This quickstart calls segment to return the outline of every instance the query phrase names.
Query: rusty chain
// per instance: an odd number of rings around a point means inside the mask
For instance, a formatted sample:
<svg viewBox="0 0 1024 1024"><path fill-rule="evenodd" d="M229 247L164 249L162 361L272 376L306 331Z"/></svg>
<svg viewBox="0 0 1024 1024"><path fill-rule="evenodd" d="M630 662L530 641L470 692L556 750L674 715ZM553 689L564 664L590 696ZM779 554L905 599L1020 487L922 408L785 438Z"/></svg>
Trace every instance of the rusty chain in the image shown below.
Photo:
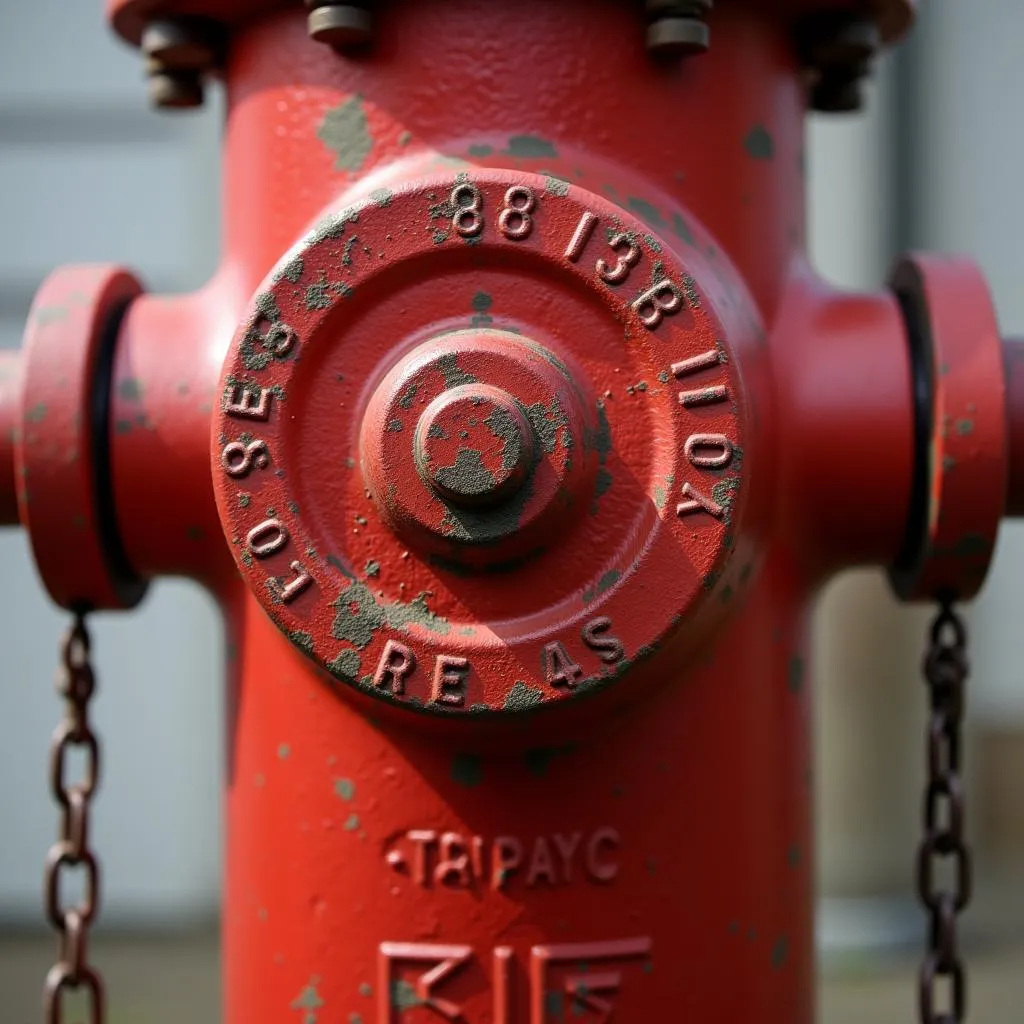
<svg viewBox="0 0 1024 1024"><path fill-rule="evenodd" d="M923 803L924 835L918 851L917 868L918 895L930 915L928 948L919 973L919 1013L921 1024L957 1024L965 1020L967 983L957 935L958 916L970 900L972 880L972 860L965 838L965 792L961 776L962 744L961 727L964 710L964 689L968 673L965 624L950 602L944 601L931 626L929 646L924 661L924 676L929 690L930 706L927 736L927 779ZM951 887L945 887L935 878L944 865L946 872L952 871ZM945 984L949 989L946 1009L940 1009L939 989Z"/></svg>
<svg viewBox="0 0 1024 1024"><path fill-rule="evenodd" d="M48 920L59 935L58 959L46 976L43 1005L45 1024L62 1024L64 992L84 990L89 1006L85 1024L101 1024L104 1020L104 993L101 978L88 962L88 936L99 906L99 866L89 843L90 807L99 776L99 748L88 718L89 706L96 684L90 657L90 639L83 616L77 613L62 642L62 660L58 672L57 689L65 701L65 715L53 734L50 751L50 787L62 810L59 838L47 854L45 868L45 903ZM84 869L84 895L78 904L66 908L61 901L61 883L75 867ZM76 747L84 754L85 764L78 781L68 781L68 752Z"/></svg>

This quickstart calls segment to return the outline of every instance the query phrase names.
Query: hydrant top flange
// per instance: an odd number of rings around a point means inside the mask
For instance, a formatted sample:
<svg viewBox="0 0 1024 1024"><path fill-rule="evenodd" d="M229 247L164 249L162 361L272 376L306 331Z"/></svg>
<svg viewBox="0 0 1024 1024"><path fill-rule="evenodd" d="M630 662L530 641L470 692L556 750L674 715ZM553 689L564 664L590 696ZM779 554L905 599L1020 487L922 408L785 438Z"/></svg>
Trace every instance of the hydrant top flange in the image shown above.
<svg viewBox="0 0 1024 1024"><path fill-rule="evenodd" d="M301 650L337 679L381 699L423 712L470 715L514 713L575 698L611 683L688 627L698 607L714 606L744 522L744 390L725 324L754 323L756 313L737 319L743 286L726 292L713 274L702 288L671 248L621 207L564 181L523 172L468 169L374 193L328 215L280 262L254 300L226 359L212 454L219 513L239 569L272 619Z"/></svg>
<svg viewBox="0 0 1024 1024"><path fill-rule="evenodd" d="M287 7L300 7L298 0L106 0L107 15L115 30L127 41L139 46L146 26L153 19L198 15L216 20L230 26ZM752 0L751 6L775 12L787 18L815 12L834 10L849 14L861 14L876 20L883 40L891 42L903 35L912 23L918 0Z"/></svg>

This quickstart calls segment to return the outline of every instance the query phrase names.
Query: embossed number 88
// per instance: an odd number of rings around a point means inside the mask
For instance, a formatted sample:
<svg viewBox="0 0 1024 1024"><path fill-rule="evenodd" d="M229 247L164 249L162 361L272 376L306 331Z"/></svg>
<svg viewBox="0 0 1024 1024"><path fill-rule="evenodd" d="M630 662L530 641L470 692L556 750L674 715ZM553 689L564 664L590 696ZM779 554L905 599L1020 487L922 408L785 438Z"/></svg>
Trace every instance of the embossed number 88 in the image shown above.
<svg viewBox="0 0 1024 1024"><path fill-rule="evenodd" d="M503 236L512 241L527 239L533 230L533 213L536 208L537 199L533 189L524 185L514 185L507 190L504 197L504 205L499 214L497 227ZM453 229L464 238L477 238L484 230L483 198L479 189L470 182L461 182L452 190L450 202L455 211L452 220Z"/></svg>

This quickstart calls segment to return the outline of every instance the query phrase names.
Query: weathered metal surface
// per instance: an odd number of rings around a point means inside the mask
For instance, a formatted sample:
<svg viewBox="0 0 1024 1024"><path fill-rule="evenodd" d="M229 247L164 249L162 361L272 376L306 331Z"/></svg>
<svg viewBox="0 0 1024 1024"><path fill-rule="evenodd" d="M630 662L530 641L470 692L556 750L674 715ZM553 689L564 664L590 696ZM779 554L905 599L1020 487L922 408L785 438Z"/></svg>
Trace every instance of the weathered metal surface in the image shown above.
<svg viewBox="0 0 1024 1024"><path fill-rule="evenodd" d="M968 600L981 588L992 558L998 526L1007 509L1007 421L1002 342L988 289L980 270L968 259L922 254L904 258L894 270L889 281L903 308L915 369L915 388L918 398L917 455L907 539L889 578L903 599L927 599L955 595Z"/></svg>
<svg viewBox="0 0 1024 1024"><path fill-rule="evenodd" d="M122 268L100 265L65 268L54 272L39 289L31 309L23 340L21 413L15 450L15 477L20 519L29 534L38 571L53 601L66 608L131 608L144 594L145 586L123 556L110 487L109 456L106 434L110 367L119 319L142 288L136 278Z"/></svg>
<svg viewBox="0 0 1024 1024"><path fill-rule="evenodd" d="M920 363L895 294L841 295L814 278L803 255L805 81L786 20L744 16L742 3L716 5L712 55L671 72L625 38L639 23L636 4L390 2L370 52L349 60L309 41L303 4L114 3L122 33L160 13L201 12L230 20L224 264L207 289L182 299L135 297L110 337L113 359L106 430L83 442L75 414L92 409L101 375L90 371L104 301L90 300L59 360L77 374L54 433L27 445L42 461L109 448L109 509L133 575L189 574L217 595L228 621L228 843L224 937L227 1024L318 1022L552 1024L570 1018L811 1021L813 1004L810 704L805 617L812 592L841 567L896 562L915 519L914 473L931 429L956 468L932 478L933 530L913 584L924 593L981 582L975 553L943 550L973 528L990 538L1001 510L1003 446L1020 472L1024 400L1011 399L1009 442L1000 398L1004 368L982 288L960 263L914 262L927 331L914 334L950 371L914 378ZM80 538L63 521L96 485L90 466L36 506L32 471L22 513L44 572L65 598L104 563L94 521ZM21 428L50 421L28 412L62 386L46 333L28 355ZM915 416L932 394L938 411L915 436ZM910 4L880 5L892 33ZM63 321L35 315L30 336Z"/></svg>

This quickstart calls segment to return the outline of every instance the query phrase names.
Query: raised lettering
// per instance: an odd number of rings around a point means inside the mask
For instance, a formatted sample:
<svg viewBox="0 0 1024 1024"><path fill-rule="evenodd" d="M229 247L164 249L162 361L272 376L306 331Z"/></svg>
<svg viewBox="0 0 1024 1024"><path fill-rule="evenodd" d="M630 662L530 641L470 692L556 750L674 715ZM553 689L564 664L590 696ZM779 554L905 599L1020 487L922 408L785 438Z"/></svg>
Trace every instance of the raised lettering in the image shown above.
<svg viewBox="0 0 1024 1024"><path fill-rule="evenodd" d="M633 309L639 315L644 326L651 330L656 329L661 323L665 315L675 315L683 306L684 298L682 290L675 283L668 279L663 279L636 298L631 305Z"/></svg>
<svg viewBox="0 0 1024 1024"><path fill-rule="evenodd" d="M416 663L415 655L410 648L390 638L386 643L376 669L373 679L374 686L379 688L389 684L393 695L402 695L405 691L405 679L414 670Z"/></svg>
<svg viewBox="0 0 1024 1024"><path fill-rule="evenodd" d="M378 966L378 1024L390 1024L397 1019L392 1012L393 986L397 979L391 965L402 962L435 963L433 968L419 975L412 986L419 1004L452 1022L463 1020L462 1006L434 994L434 989L460 968L472 955L472 947L465 945L454 945L382 942L379 947ZM398 1014L403 1016L403 1010L399 1009Z"/></svg>
<svg viewBox="0 0 1024 1024"><path fill-rule="evenodd" d="M575 687L579 679L583 674L582 668L574 662L563 644L557 640L544 645L542 659L542 665L546 681L552 686L566 686L570 688Z"/></svg>
<svg viewBox="0 0 1024 1024"><path fill-rule="evenodd" d="M499 230L509 240L521 240L527 238L532 231L533 225L532 215L536 206L536 196L532 188L524 185L514 185L508 189L504 197L505 205L499 215Z"/></svg>
<svg viewBox="0 0 1024 1024"><path fill-rule="evenodd" d="M468 887L470 883L468 868L469 859L464 838L459 833L446 832L440 838L439 860L434 870L433 877L436 884L445 884L450 881L457 886Z"/></svg>
<svg viewBox="0 0 1024 1024"><path fill-rule="evenodd" d="M650 956L653 942L649 936L599 942L536 945L531 948L530 971L530 1024L544 1024L548 1021L547 1002L552 987L548 975L550 965L583 962L589 963L613 960L627 960ZM585 974L572 974L565 978L563 991L570 996L576 1012L581 1014L590 1009L603 1024L611 1022L613 1007L609 1000L592 997L591 992L615 993L621 983L621 971L590 972Z"/></svg>
<svg viewBox="0 0 1024 1024"><path fill-rule="evenodd" d="M733 457L734 449L731 441L724 434L692 434L684 445L684 453L694 467L699 468L720 469L729 465Z"/></svg>
<svg viewBox="0 0 1024 1024"><path fill-rule="evenodd" d="M493 982L494 990L493 1013L493 1024L511 1024L514 1010L511 1004L512 995L510 970L513 951L511 947L505 946L498 946L493 949Z"/></svg>
<svg viewBox="0 0 1024 1024"><path fill-rule="evenodd" d="M293 328L282 322L273 322L269 327L266 334L261 338L261 342L268 351L277 358L284 358L291 352L297 342L297 334Z"/></svg>
<svg viewBox="0 0 1024 1024"><path fill-rule="evenodd" d="M414 846L413 879L418 885L425 886L428 878L428 848L437 842L437 833L433 830L408 830L407 837Z"/></svg>
<svg viewBox="0 0 1024 1024"><path fill-rule="evenodd" d="M574 832L567 838L558 833L553 834L553 842L561 858L564 881L568 884L572 882L572 860L582 838L582 833Z"/></svg>
<svg viewBox="0 0 1024 1024"><path fill-rule="evenodd" d="M552 885L556 884L555 867L547 841L544 836L538 836L535 841L525 883L529 887L533 887L541 876L544 876L547 882Z"/></svg>
<svg viewBox="0 0 1024 1024"><path fill-rule="evenodd" d="M596 215L589 211L584 211L565 251L565 258L572 262L577 262L582 254L598 222Z"/></svg>
<svg viewBox="0 0 1024 1024"><path fill-rule="evenodd" d="M703 511L720 520L724 517L724 508L688 482L683 484L682 493L685 500L677 504L677 514L680 518Z"/></svg>
<svg viewBox="0 0 1024 1024"><path fill-rule="evenodd" d="M624 646L618 637L609 634L612 624L611 619L605 616L600 616L589 621L582 627L581 634L582 638L587 647L597 653L600 660L608 664L613 664L621 660L624 656Z"/></svg>
<svg viewBox="0 0 1024 1024"><path fill-rule="evenodd" d="M516 837L501 836L494 839L492 851L492 872L491 885L494 890L501 890L504 886L509 875L520 867L522 862L523 851L521 842Z"/></svg>
<svg viewBox="0 0 1024 1024"><path fill-rule="evenodd" d="M631 235L621 232L610 238L608 243L611 249L616 253L617 259L614 266L610 266L606 260L601 259L596 262L596 270L599 277L608 284L618 284L624 282L628 277L631 270L640 260L642 252ZM618 251L623 246L627 247L625 252Z"/></svg>
<svg viewBox="0 0 1024 1024"><path fill-rule="evenodd" d="M253 556L262 559L270 556L280 551L287 545L289 538L288 531L279 520L271 518L264 521L252 529L247 536L247 547Z"/></svg>
<svg viewBox="0 0 1024 1024"><path fill-rule="evenodd" d="M221 455L221 462L224 469L229 476L238 479L246 477L254 468L263 470L268 467L270 460L269 452L265 441L258 439L251 441L247 444L240 440L229 442L223 449Z"/></svg>
<svg viewBox="0 0 1024 1024"><path fill-rule="evenodd" d="M716 385L708 387L680 392L678 396L679 403L685 407L692 407L726 401L728 397L728 391L726 385Z"/></svg>
<svg viewBox="0 0 1024 1024"><path fill-rule="evenodd" d="M265 421L269 418L270 406L272 392L251 384L229 384L224 392L223 409L226 414L237 417Z"/></svg>
<svg viewBox="0 0 1024 1024"><path fill-rule="evenodd" d="M484 220L482 214L482 194L476 186L468 182L461 182L455 186L451 194L451 204L456 211L452 219L453 229L461 236L465 238L475 237L481 233L484 227Z"/></svg>
<svg viewBox="0 0 1024 1024"><path fill-rule="evenodd" d="M272 583L282 603L289 604L307 590L314 582L312 577L305 569L301 562L292 560L290 567L294 575L292 579L286 583L283 578L274 578Z"/></svg>
<svg viewBox="0 0 1024 1024"><path fill-rule="evenodd" d="M724 361L723 354L719 349L715 348L698 355L672 364L671 371L676 378L681 378L718 365Z"/></svg>
<svg viewBox="0 0 1024 1024"><path fill-rule="evenodd" d="M484 838L478 835L473 835L471 845L471 863L474 876L481 881L485 881L485 872L483 860Z"/></svg>
<svg viewBox="0 0 1024 1024"><path fill-rule="evenodd" d="M433 679L432 702L452 706L463 706L465 702L466 679L469 669L469 662L466 658L441 654L436 657Z"/></svg>
<svg viewBox="0 0 1024 1024"><path fill-rule="evenodd" d="M588 873L596 881L606 883L611 881L618 875L619 867L614 861L601 859L600 852L602 847L617 848L620 844L620 837L616 830L609 828L600 828L594 832L587 843L585 861Z"/></svg>

